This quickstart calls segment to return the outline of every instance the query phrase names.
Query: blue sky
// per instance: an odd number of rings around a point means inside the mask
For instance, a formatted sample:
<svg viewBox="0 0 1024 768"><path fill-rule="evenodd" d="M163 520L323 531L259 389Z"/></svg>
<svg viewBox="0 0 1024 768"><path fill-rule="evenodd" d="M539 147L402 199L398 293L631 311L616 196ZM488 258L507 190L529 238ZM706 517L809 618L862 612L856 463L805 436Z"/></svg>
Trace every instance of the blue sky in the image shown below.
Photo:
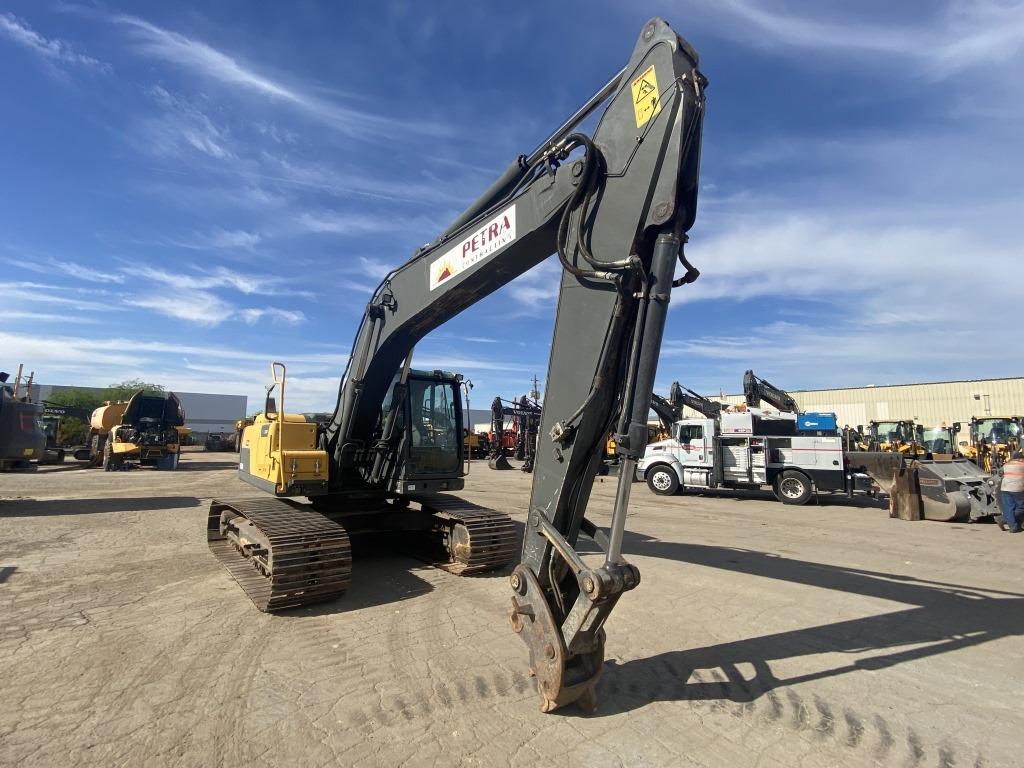
<svg viewBox="0 0 1024 768"><path fill-rule="evenodd" d="M1024 156L1024 3L1006 0L851 3L736 0L564 3L352 2L76 3L31 1L0 4L0 169L0 366L24 362L45 383L103 384L140 376L182 391L238 392L258 402L271 357L290 364L290 409L330 410L358 320L379 276L432 238L518 154L528 152L625 62L645 18L660 14L697 48L710 83L699 216L687 251L703 277L674 295L658 377L660 390L675 379L702 392L737 391L746 367L789 389L1020 375L1019 344L1001 317L1017 313L1021 302ZM434 332L416 351L417 366L460 370L475 382L474 406L527 391L532 375L545 376L558 274L551 260Z"/></svg>

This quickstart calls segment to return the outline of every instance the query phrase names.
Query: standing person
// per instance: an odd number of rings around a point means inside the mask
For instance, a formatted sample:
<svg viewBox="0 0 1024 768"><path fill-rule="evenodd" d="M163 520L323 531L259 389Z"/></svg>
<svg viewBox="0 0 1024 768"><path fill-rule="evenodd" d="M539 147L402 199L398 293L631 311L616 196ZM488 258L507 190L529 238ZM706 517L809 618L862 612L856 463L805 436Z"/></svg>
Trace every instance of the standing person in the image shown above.
<svg viewBox="0 0 1024 768"><path fill-rule="evenodd" d="M1003 467L1003 475L1000 487L1002 514L1006 529L1013 533L1021 532L1021 523L1024 516L1024 451L1015 451L1010 460Z"/></svg>

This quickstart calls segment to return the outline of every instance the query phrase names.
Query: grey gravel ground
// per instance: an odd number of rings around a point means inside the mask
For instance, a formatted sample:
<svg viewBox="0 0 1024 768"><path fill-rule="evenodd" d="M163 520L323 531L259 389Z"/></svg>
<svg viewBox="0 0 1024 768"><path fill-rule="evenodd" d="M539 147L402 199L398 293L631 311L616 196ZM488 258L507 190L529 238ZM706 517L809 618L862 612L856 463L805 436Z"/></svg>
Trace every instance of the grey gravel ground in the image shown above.
<svg viewBox="0 0 1024 768"><path fill-rule="evenodd" d="M507 623L507 571L494 577L458 578L372 544L357 548L353 587L344 599L325 606L272 617L257 612L205 548L204 522L209 497L251 491L236 479L232 454L191 454L177 472L108 473L62 467L0 477L0 764L24 766L403 765L656 766L1020 766L1024 616L1024 537L1001 533L995 526L896 522L879 508L842 500L801 508L784 507L764 495L656 497L636 485L626 552L642 571L643 584L623 598L608 625L608 657L596 715L540 714L522 645ZM530 478L517 471L494 472L476 464L464 496L524 518ZM606 525L615 480L598 484L590 515Z"/></svg>

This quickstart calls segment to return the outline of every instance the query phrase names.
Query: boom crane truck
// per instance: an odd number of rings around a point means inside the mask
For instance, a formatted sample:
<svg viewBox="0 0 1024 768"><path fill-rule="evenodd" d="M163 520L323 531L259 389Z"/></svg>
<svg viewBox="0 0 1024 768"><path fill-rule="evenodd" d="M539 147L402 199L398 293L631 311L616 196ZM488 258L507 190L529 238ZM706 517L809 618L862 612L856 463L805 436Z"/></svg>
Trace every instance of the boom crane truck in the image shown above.
<svg viewBox="0 0 1024 768"><path fill-rule="evenodd" d="M507 516L451 496L463 486L461 403L457 376L440 371L423 372L412 369L413 348L426 334L556 252L563 268L540 434L520 561L511 574L511 625L527 645L544 712L573 703L592 711L604 657L605 623L620 597L639 583L639 571L623 558L622 547L632 479L647 438L647 418L671 290L697 277L682 251L695 216L706 83L695 50L657 17L645 24L627 65L530 155L521 156L435 240L383 279L366 308L329 424L319 428L284 411L285 370L273 366L280 410L269 390L264 414L244 431L239 476L277 498L212 500L207 528L210 547L260 609L273 610L336 597L346 589L351 571L349 533L386 530L419 535L441 553L437 564L458 574L504 565L512 558L516 530ZM612 428L623 465L607 534L584 517L601 458L600 444ZM602 563L585 562L574 548L581 533L597 542L605 552ZM592 137L579 131L581 121L606 104ZM310 505L290 500L305 495ZM674 278L677 262L686 272Z"/></svg>

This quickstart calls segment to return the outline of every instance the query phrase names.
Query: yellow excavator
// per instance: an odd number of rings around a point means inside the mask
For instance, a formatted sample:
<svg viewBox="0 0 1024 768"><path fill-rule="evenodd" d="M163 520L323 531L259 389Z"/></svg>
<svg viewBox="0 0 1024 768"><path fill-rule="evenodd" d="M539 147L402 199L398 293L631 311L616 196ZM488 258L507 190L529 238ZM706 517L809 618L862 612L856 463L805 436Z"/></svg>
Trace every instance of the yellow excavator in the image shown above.
<svg viewBox="0 0 1024 768"><path fill-rule="evenodd" d="M239 478L266 492L265 497L218 497L211 502L206 533L211 550L260 609L277 610L339 597L351 577L350 535L393 532L399 542L448 572L469 575L514 561L519 535L510 516L457 497L465 482L462 376L440 370L417 370L412 366L415 344L435 329L556 253L561 269L560 290L528 510L523 522L521 555L510 576L510 621L525 644L545 712L573 703L592 712L604 657L606 621L620 598L639 584L639 570L621 554L632 482L647 442L647 421L670 295L699 276L682 251L696 214L705 85L695 50L657 17L645 24L626 65L534 151L520 156L447 229L384 277L365 308L330 421L321 426L284 411L285 367L275 363L263 413L244 430L239 460ZM613 431L621 468L608 531L600 529L585 516L608 431ZM605 555L584 560L576 548L580 534L596 542ZM604 108L596 123L586 119Z"/></svg>
<svg viewBox="0 0 1024 768"><path fill-rule="evenodd" d="M1006 463L1013 452L1022 448L1022 428L1024 417L1016 416L1000 417L972 418L969 424L969 440L961 444L963 455L988 473L996 471Z"/></svg>

